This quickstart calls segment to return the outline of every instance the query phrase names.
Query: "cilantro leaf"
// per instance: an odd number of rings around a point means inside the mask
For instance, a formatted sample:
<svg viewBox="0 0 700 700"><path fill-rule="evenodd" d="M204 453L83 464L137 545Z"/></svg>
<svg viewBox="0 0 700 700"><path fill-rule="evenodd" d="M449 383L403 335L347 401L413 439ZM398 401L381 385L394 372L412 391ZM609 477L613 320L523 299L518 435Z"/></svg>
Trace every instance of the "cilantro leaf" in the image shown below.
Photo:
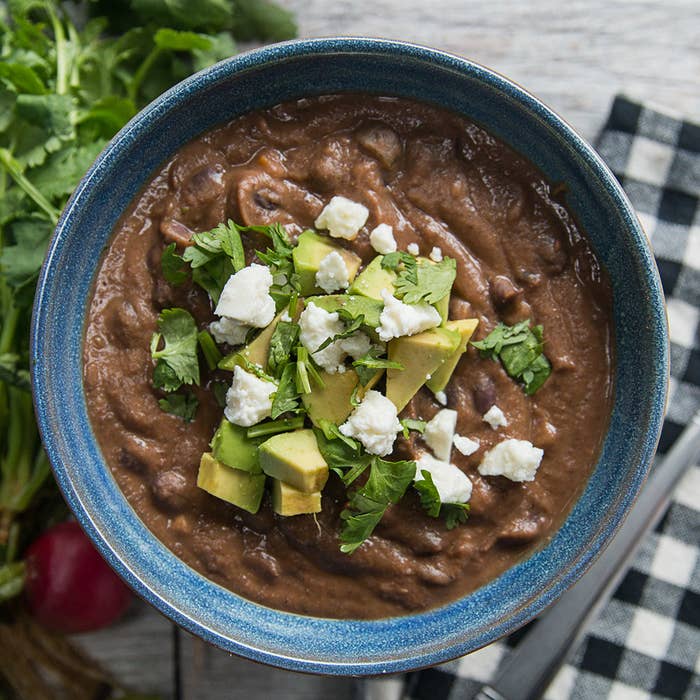
<svg viewBox="0 0 700 700"><path fill-rule="evenodd" d="M418 284L417 269L417 262L416 258L408 253L401 251L397 251L383 256L381 263L381 267L398 273L404 277L409 282L413 284Z"/></svg>
<svg viewBox="0 0 700 700"><path fill-rule="evenodd" d="M274 419L285 413L290 412L296 413L303 410L300 406L299 394L296 384L296 368L295 363L287 363L282 372L277 389L273 396L271 414L271 418Z"/></svg>
<svg viewBox="0 0 700 700"><path fill-rule="evenodd" d="M405 419L401 419L400 421L402 428L403 436L408 439L409 435L409 431L413 430L414 431L423 434L425 431L427 423L423 420L407 418Z"/></svg>
<svg viewBox="0 0 700 700"><path fill-rule="evenodd" d="M296 37L297 28L292 14L281 6L267 0L234 0L234 16L233 31L236 38L245 41L256 39L276 41L281 41Z"/></svg>
<svg viewBox="0 0 700 700"><path fill-rule="evenodd" d="M446 523L447 528L451 530L460 524L463 524L467 522L471 504L465 503L463 504L443 504L442 508Z"/></svg>
<svg viewBox="0 0 700 700"><path fill-rule="evenodd" d="M276 223L268 226L250 226L245 228L246 231L261 233L269 238L272 244L272 248L268 247L265 251L256 250L256 256L270 268L274 281L269 293L275 301L277 312L296 299L301 288L298 274L295 271L292 256L293 246L285 229L281 224Z"/></svg>
<svg viewBox="0 0 700 700"><path fill-rule="evenodd" d="M157 30L154 36L154 42L157 48L175 51L207 50L211 48L212 44L210 40L207 36L188 31L166 28L162 28Z"/></svg>
<svg viewBox="0 0 700 700"><path fill-rule="evenodd" d="M189 392L182 394L171 394L159 400L159 405L164 412L172 414L181 418L186 422L193 422L199 402L195 396Z"/></svg>
<svg viewBox="0 0 700 700"><path fill-rule="evenodd" d="M482 341L474 341L470 343L479 350L482 357L493 359L500 359L508 375L522 383L524 392L528 395L534 394L544 383L551 373L551 365L543 352L544 343L543 334L543 327L540 325L530 328L530 320L528 319L511 326L500 323Z"/></svg>
<svg viewBox="0 0 700 700"><path fill-rule="evenodd" d="M314 429L319 450L330 468L343 479L346 486L353 482L369 465L371 461L371 456L364 452L359 442L340 433L337 425L328 420L320 420L318 428Z"/></svg>
<svg viewBox="0 0 700 700"><path fill-rule="evenodd" d="M424 260L417 261L415 280L404 272L400 272L394 284L396 294L405 304L416 304L422 302L430 304L435 304L450 293L453 284L456 276L456 262L453 258L445 257L440 263L434 263Z"/></svg>
<svg viewBox="0 0 700 700"><path fill-rule="evenodd" d="M352 365L356 371L363 387L370 381L375 375L378 369L392 369L403 370L404 366L399 362L379 357L386 352L380 346L372 346L368 352L360 357L353 361Z"/></svg>
<svg viewBox="0 0 700 700"><path fill-rule="evenodd" d="M163 359L159 359L156 364L153 374L153 383L155 387L167 392L174 392L182 386L182 382L175 371Z"/></svg>
<svg viewBox="0 0 700 700"><path fill-rule="evenodd" d="M415 475L417 464L413 461L388 461L375 456L372 460L369 478L362 490L363 494L373 500L381 502L396 503L402 498Z"/></svg>
<svg viewBox="0 0 700 700"><path fill-rule="evenodd" d="M341 544L340 551L347 554L351 554L371 535L386 511L388 504L375 502L356 493L352 503L352 509L348 508L342 511L340 516L343 521L343 525L340 536Z"/></svg>
<svg viewBox="0 0 700 700"><path fill-rule="evenodd" d="M347 323L345 329L332 337L325 339L312 354L318 353L336 341L348 338L358 331L364 324L364 315L361 314L355 317L350 316L343 309L339 309L338 312L340 318Z"/></svg>
<svg viewBox="0 0 700 700"><path fill-rule="evenodd" d="M300 329L297 323L283 321L279 321L276 326L271 337L268 358L268 369L271 374L276 377L280 376L286 364L290 362L293 350L298 341Z"/></svg>
<svg viewBox="0 0 700 700"><path fill-rule="evenodd" d="M433 481L431 473L427 470L420 470L424 479L414 482L414 487L419 494L421 505L429 516L436 518L442 514L445 519L447 528L452 529L458 525L467 522L470 505L467 503L442 503L439 493Z"/></svg>
<svg viewBox="0 0 700 700"><path fill-rule="evenodd" d="M179 380L185 384L199 384L199 367L197 355L197 330L195 322L190 313L180 308L163 309L158 318L158 332L153 334L150 347L152 358L157 360L162 359L172 369ZM162 348L158 349L161 339L165 342Z"/></svg>
<svg viewBox="0 0 700 700"><path fill-rule="evenodd" d="M185 282L188 277L188 273L184 265L184 258L176 253L176 244L171 242L163 251L161 259L161 270L164 278L171 284L177 286Z"/></svg>

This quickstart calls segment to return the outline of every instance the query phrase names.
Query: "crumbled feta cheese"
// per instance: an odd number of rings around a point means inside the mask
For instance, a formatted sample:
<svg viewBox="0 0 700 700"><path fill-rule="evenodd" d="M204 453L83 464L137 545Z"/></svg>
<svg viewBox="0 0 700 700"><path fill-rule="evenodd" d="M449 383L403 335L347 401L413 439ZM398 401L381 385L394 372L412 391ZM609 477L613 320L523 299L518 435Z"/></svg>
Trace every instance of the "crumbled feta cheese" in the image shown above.
<svg viewBox="0 0 700 700"><path fill-rule="evenodd" d="M376 329L381 340L385 342L397 337L410 336L437 326L441 324L441 317L438 311L431 305L426 303L406 304L396 298L386 290L382 290L381 295L384 302L384 307L379 317L380 326Z"/></svg>
<svg viewBox="0 0 700 700"><path fill-rule="evenodd" d="M508 422L504 413L498 406L494 405L483 415L483 421L488 423L494 429L507 426Z"/></svg>
<svg viewBox="0 0 700 700"><path fill-rule="evenodd" d="M396 434L403 428L397 417L397 412L393 403L378 391L370 390L365 395L362 401L352 412L345 423L340 426L340 432L344 435L355 438L360 441L369 453L384 456L392 452Z"/></svg>
<svg viewBox="0 0 700 700"><path fill-rule="evenodd" d="M282 313L280 317L280 320L288 323L292 321L292 319L287 309L285 309Z"/></svg>
<svg viewBox="0 0 700 700"><path fill-rule="evenodd" d="M473 440L467 437L456 434L453 439L453 442L456 449L464 455L468 456L476 452L480 446L480 442L477 440Z"/></svg>
<svg viewBox="0 0 700 700"><path fill-rule="evenodd" d="M363 205L341 196L334 196L324 208L315 221L316 228L328 230L331 237L342 238L353 241L366 222L370 211Z"/></svg>
<svg viewBox="0 0 700 700"><path fill-rule="evenodd" d="M220 320L209 323L209 330L216 341L220 343L226 343L232 346L238 345L244 343L248 332L252 326L242 324L234 319L227 317L222 317Z"/></svg>
<svg viewBox="0 0 700 700"><path fill-rule="evenodd" d="M457 421L457 411L450 409L442 409L427 423L423 436L424 440L431 449L437 458L444 461L450 461L452 443Z"/></svg>
<svg viewBox="0 0 700 700"><path fill-rule="evenodd" d="M275 383L264 380L236 365L232 383L226 395L226 407L224 411L226 418L233 424L245 427L250 427L271 415L272 401L271 395L278 389Z"/></svg>
<svg viewBox="0 0 700 700"><path fill-rule="evenodd" d="M440 391L435 393L435 398L437 402L444 406L448 405L447 404L447 396L445 392L444 391Z"/></svg>
<svg viewBox="0 0 700 700"><path fill-rule="evenodd" d="M329 294L341 289L346 289L349 285L349 274L344 258L336 251L332 251L321 260L318 270L315 276L315 284Z"/></svg>
<svg viewBox="0 0 700 700"><path fill-rule="evenodd" d="M380 224L370 232L369 240L371 245L376 252L383 255L397 251L397 244L394 238L392 227L386 224Z"/></svg>
<svg viewBox="0 0 700 700"><path fill-rule="evenodd" d="M434 484L438 492L442 503L465 503L469 501L472 493L472 484L469 478L457 467L449 462L437 459L427 454L423 454L417 461L414 481L420 481L424 478L421 472L424 470L430 472Z"/></svg>
<svg viewBox="0 0 700 700"><path fill-rule="evenodd" d="M430 259L434 262L438 263L442 261L443 257L442 251L440 247L434 246L429 255Z"/></svg>
<svg viewBox="0 0 700 700"><path fill-rule="evenodd" d="M543 449L534 447L529 441L509 438L499 443L486 453L478 468L479 474L492 476L501 475L515 482L533 481L544 453Z"/></svg>
<svg viewBox="0 0 700 700"><path fill-rule="evenodd" d="M418 256L420 252L419 245L415 243L412 243L408 244L407 249L408 253L414 256Z"/></svg>
<svg viewBox="0 0 700 700"><path fill-rule="evenodd" d="M224 287L215 311L216 315L230 318L251 326L262 328L270 324L275 315L275 301L269 294L269 290L273 282L272 276L267 266L256 264L252 264L230 276Z"/></svg>
<svg viewBox="0 0 700 700"><path fill-rule="evenodd" d="M371 341L365 333L358 331L348 338L335 341L317 353L317 348L327 339L343 332L346 325L341 321L337 312L328 312L311 302L306 307L299 318L300 334L300 341L304 347L308 349L317 364L330 373L341 373L345 372L344 360L349 355L356 359L368 352L371 346Z"/></svg>

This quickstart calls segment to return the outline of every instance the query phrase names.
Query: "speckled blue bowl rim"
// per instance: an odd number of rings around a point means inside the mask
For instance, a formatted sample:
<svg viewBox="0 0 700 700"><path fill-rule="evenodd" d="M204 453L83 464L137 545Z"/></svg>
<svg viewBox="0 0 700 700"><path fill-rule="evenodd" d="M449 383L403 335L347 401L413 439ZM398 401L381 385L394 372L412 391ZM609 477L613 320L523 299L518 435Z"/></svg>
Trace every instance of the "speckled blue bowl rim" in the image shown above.
<svg viewBox="0 0 700 700"><path fill-rule="evenodd" d="M461 57L404 42L365 38L329 38L286 42L235 56L187 79L155 100L117 134L78 185L56 228L38 283L32 327L31 356L35 408L40 429L57 481L76 517L108 562L138 594L184 628L233 653L290 670L341 675L380 675L432 665L471 652L520 627L553 601L578 578L610 540L643 484L662 426L669 367L667 326L659 277L648 242L625 195L610 171L590 146L544 104L506 78ZM453 100L463 99L458 90L437 98L424 94L442 89L415 83L395 68L410 66L418 73L461 82L484 100L495 99L486 126L509 142L507 118L522 119L543 138L552 139L563 153L559 162L582 173L571 188L571 208L585 221L590 197L611 217L610 230L623 241L607 243L605 234L588 231L613 280L617 337L616 397L608 434L592 479L568 518L547 546L474 593L446 606L418 614L372 621L320 619L285 613L254 604L214 584L185 565L148 531L122 496L102 457L89 424L82 386L81 355L85 308L98 260L83 256L79 233L89 235L88 214L100 221L100 208L111 203L94 199L123 151L138 145L144 154L149 128L191 99L250 75L283 73L291 83L296 78L285 65L299 60L311 76L319 65L334 75L322 90L310 79L307 95L341 88L360 90L356 81L364 81L375 92L415 96L454 108ZM539 145L518 134L521 149L550 176L556 176L555 155L538 153ZM133 167L140 188L158 163L142 174L140 162ZM407 86L392 92L392 80L403 80ZM100 232L102 246L109 232ZM104 216L117 217L123 208ZM632 362L634 344L639 356Z"/></svg>

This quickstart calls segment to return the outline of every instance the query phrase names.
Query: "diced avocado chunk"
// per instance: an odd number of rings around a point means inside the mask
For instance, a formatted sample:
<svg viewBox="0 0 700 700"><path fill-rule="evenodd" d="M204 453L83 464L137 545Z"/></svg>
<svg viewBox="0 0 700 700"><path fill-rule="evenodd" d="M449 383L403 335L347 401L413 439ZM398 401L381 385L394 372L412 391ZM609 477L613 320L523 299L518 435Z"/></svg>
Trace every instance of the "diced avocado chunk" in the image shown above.
<svg viewBox="0 0 700 700"><path fill-rule="evenodd" d="M264 369L267 364L271 339L275 329L282 317L284 311L277 314L270 324L266 327L245 347L226 356L219 362L218 368L232 372L237 363L236 356L241 355L248 361L258 365ZM303 301L299 299L294 320L297 320L303 309Z"/></svg>
<svg viewBox="0 0 700 700"><path fill-rule="evenodd" d="M396 278L396 273L391 270L383 269L381 266L383 256L376 256L356 278L348 290L350 294L360 295L381 301L381 291L385 289L392 294L394 293L394 282Z"/></svg>
<svg viewBox="0 0 700 700"><path fill-rule="evenodd" d="M323 388L312 382L312 393L302 394L302 401L307 412L314 425L320 426L320 421L325 419L337 424L343 423L352 411L351 396L359 380L357 373L352 369L348 369L343 373L337 373L333 374L323 371L319 373L324 383ZM382 376L383 370L378 370L367 386L358 390L358 398L362 398L364 392L373 387Z"/></svg>
<svg viewBox="0 0 700 700"><path fill-rule="evenodd" d="M462 355L465 351L468 343L478 324L478 319L466 319L460 320L447 321L445 328L459 333L461 339L457 348L451 356L438 368L431 374L431 379L426 382L427 387L436 393L444 390L448 383Z"/></svg>
<svg viewBox="0 0 700 700"><path fill-rule="evenodd" d="M338 294L336 295L314 296L306 299L307 304L312 302L318 307L330 312L335 312L342 308L355 317L363 314L365 321L365 325L372 330L376 329L380 324L379 317L383 309L383 302L368 297L355 294Z"/></svg>
<svg viewBox="0 0 700 700"><path fill-rule="evenodd" d="M354 253L332 243L328 237L320 235L310 230L306 230L299 235L296 246L293 250L292 255L295 271L299 276L302 297L323 291L316 284L315 278L321 262L327 255L334 251L338 252L344 259L348 272L349 280L353 281L361 265L361 259Z"/></svg>
<svg viewBox="0 0 700 700"><path fill-rule="evenodd" d="M302 514L317 513L321 511L321 492L305 493L295 488L287 483L277 479L273 479L271 492L272 500L272 506L275 513L284 516L292 516Z"/></svg>
<svg viewBox="0 0 700 700"><path fill-rule="evenodd" d="M459 345L461 337L457 331L444 328L436 328L414 335L392 339L388 344L388 359L402 363L404 370L387 369L386 396L396 405L397 411L401 411L430 376L451 357Z"/></svg>
<svg viewBox="0 0 700 700"><path fill-rule="evenodd" d="M214 496L233 504L251 513L257 513L262 499L266 477L262 474L254 474L230 467L215 459L211 453L204 453L201 458L197 482L197 486Z"/></svg>
<svg viewBox="0 0 700 700"><path fill-rule="evenodd" d="M259 464L257 443L247 437L247 429L230 423L227 419L223 418L211 441L212 454L215 459L231 467L253 474L260 474L262 471Z"/></svg>
<svg viewBox="0 0 700 700"><path fill-rule="evenodd" d="M308 494L322 490L328 478L328 466L319 450L313 430L309 429L301 429L295 431L276 435L261 444L259 448L259 455L260 463L264 473L287 483L301 491Z"/></svg>

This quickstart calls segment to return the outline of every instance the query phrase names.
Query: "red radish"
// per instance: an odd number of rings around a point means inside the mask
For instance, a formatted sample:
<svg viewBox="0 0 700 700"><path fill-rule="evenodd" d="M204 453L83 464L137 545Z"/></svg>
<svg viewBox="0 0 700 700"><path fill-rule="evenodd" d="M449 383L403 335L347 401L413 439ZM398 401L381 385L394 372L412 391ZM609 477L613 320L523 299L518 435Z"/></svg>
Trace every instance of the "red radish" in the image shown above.
<svg viewBox="0 0 700 700"><path fill-rule="evenodd" d="M105 562L76 522L70 521L57 524L42 534L29 548L26 555L26 577L25 592L29 610L38 621L47 627L66 634L92 631L109 625L124 613L131 599L131 591Z"/></svg>

